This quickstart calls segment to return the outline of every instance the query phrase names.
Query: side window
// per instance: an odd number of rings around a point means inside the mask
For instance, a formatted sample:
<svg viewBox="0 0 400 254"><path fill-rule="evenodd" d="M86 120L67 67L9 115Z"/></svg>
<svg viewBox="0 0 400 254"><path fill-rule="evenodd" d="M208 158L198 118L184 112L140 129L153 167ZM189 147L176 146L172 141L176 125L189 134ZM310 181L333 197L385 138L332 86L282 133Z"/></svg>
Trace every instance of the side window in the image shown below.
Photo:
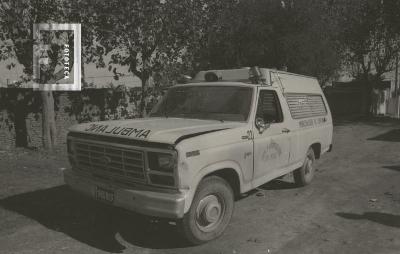
<svg viewBox="0 0 400 254"><path fill-rule="evenodd" d="M261 90L259 96L256 115L256 118L261 118L267 123L278 123L283 121L283 117L279 99L275 91L265 90Z"/></svg>
<svg viewBox="0 0 400 254"><path fill-rule="evenodd" d="M289 93L285 95L293 120L294 119L299 119L312 117L319 116L323 116L327 114L327 110L323 99L321 95L317 94L311 94L293 93Z"/></svg>

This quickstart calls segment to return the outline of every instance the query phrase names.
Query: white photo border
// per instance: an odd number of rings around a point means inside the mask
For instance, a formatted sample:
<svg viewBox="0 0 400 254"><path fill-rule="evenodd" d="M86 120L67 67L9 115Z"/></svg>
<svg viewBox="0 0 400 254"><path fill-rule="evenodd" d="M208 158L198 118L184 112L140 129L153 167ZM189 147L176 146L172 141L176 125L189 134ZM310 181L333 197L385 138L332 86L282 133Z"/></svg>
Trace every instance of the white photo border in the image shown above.
<svg viewBox="0 0 400 254"><path fill-rule="evenodd" d="M38 56L33 51L33 75L34 79L33 90L52 91L81 91L81 24L75 23L54 24L48 23L33 24L33 40L36 41L40 36L40 31L44 30L48 31L67 30L72 30L74 34L74 63L73 67L74 75L74 80L73 84L41 84L34 81L40 77L40 68L38 60Z"/></svg>

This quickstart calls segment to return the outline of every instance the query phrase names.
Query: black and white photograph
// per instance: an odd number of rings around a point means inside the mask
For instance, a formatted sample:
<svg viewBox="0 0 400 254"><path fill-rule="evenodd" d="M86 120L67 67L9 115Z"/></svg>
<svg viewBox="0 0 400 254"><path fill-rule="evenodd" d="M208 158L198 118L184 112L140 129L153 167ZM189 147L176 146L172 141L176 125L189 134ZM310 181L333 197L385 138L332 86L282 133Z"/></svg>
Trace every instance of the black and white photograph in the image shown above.
<svg viewBox="0 0 400 254"><path fill-rule="evenodd" d="M147 254L400 254L400 1L396 0L0 0L0 254L101 254L106 253Z"/></svg>

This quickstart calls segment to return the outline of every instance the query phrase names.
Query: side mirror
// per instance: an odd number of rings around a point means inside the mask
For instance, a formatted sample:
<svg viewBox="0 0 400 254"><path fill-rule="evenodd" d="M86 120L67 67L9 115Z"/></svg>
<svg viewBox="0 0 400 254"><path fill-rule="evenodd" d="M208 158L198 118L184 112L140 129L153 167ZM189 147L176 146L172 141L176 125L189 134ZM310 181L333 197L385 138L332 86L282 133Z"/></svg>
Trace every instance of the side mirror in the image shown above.
<svg viewBox="0 0 400 254"><path fill-rule="evenodd" d="M261 135L266 129L268 129L270 125L269 123L265 123L263 119L258 117L258 118L255 119L255 125Z"/></svg>

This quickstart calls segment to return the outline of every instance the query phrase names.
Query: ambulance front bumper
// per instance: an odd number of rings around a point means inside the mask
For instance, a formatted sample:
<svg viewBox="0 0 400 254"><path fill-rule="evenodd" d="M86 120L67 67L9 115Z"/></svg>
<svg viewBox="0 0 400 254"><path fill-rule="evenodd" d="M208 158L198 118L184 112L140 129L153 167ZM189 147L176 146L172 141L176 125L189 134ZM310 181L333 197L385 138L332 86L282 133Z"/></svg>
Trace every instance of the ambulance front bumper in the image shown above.
<svg viewBox="0 0 400 254"><path fill-rule="evenodd" d="M98 193L99 189L102 191L107 190L107 195L108 200L102 200L111 205L147 215L152 216L176 219L183 217L184 213L185 199L185 195L181 193L167 193L151 191L137 190L112 186L112 185L94 180L90 178L75 174L71 169L64 170L64 182L72 189L94 199L99 199Z"/></svg>

